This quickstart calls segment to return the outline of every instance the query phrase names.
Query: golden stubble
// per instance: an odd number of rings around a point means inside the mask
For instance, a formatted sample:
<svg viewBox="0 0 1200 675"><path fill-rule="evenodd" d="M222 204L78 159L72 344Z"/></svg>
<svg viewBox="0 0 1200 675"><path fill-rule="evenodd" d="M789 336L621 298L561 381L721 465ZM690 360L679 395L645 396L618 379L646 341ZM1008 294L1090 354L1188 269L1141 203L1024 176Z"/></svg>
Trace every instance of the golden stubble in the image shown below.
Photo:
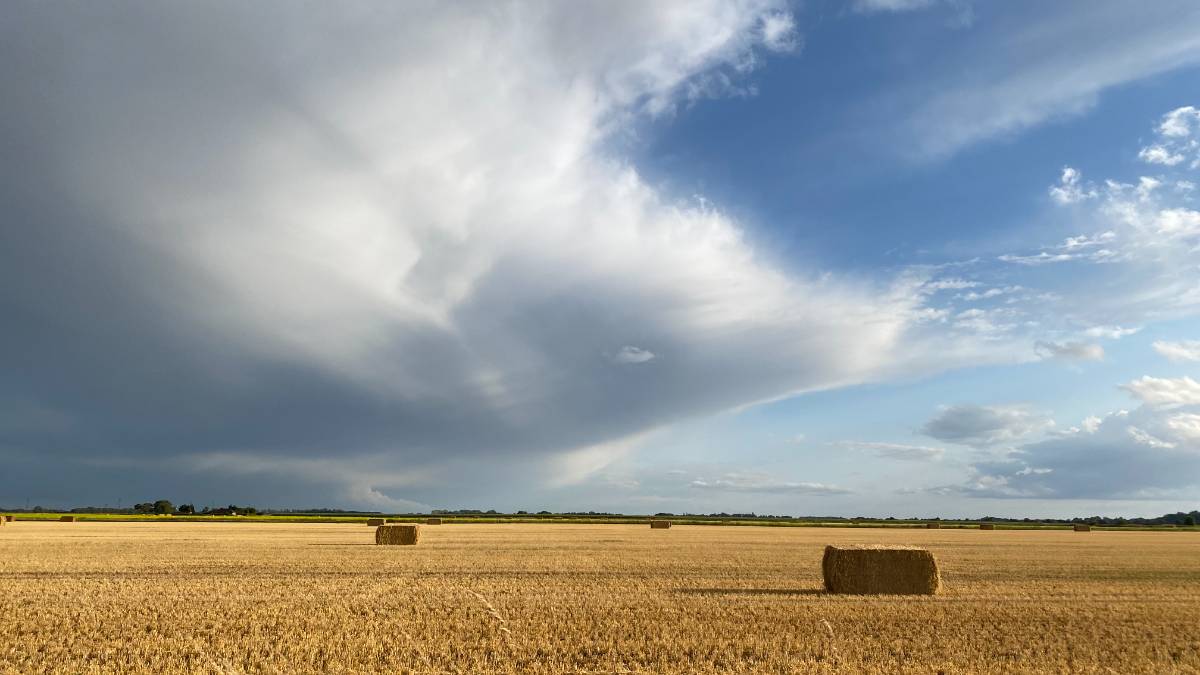
<svg viewBox="0 0 1200 675"><path fill-rule="evenodd" d="M18 522L0 534L0 673L117 673L140 672L252 673L479 672L548 673L580 672L711 673L721 672L878 673L1098 672L1137 673L1200 672L1200 533L929 530L677 526L665 532L638 525L450 525L424 529L418 546L375 546L373 529L356 524ZM823 593L821 558L825 544L901 544L927 547L937 555L944 585L940 596L842 596Z"/></svg>

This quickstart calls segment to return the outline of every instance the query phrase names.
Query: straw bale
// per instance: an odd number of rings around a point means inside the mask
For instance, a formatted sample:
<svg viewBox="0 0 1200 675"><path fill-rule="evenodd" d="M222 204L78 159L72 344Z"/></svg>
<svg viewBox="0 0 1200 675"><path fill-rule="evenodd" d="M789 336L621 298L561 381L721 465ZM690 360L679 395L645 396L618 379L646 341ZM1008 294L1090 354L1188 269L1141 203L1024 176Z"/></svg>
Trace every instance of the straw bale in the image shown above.
<svg viewBox="0 0 1200 675"><path fill-rule="evenodd" d="M1074 524L1073 531L1080 532L1087 532L1091 531L1091 526L1086 524Z"/></svg>
<svg viewBox="0 0 1200 675"><path fill-rule="evenodd" d="M421 527L417 524L392 524L380 526L376 529L376 543L382 545L416 545L419 540L419 529Z"/></svg>
<svg viewBox="0 0 1200 675"><path fill-rule="evenodd" d="M663 520L653 520L649 522L652 529L669 529L672 525L671 521Z"/></svg>
<svg viewBox="0 0 1200 675"><path fill-rule="evenodd" d="M426 525L442 525L442 518L428 518L425 522Z"/></svg>
<svg viewBox="0 0 1200 675"><path fill-rule="evenodd" d="M984 530L994 530L995 528L994 523L985 522L980 524L979 529Z"/></svg>
<svg viewBox="0 0 1200 675"><path fill-rule="evenodd" d="M369 526L377 527L385 524L385 520L381 518L371 518L373 519L368 519L366 524Z"/></svg>
<svg viewBox="0 0 1200 675"><path fill-rule="evenodd" d="M916 547L872 545L826 546L822 564L823 573L826 589L832 593L861 594L936 594L940 587L940 577L936 560L930 551Z"/></svg>

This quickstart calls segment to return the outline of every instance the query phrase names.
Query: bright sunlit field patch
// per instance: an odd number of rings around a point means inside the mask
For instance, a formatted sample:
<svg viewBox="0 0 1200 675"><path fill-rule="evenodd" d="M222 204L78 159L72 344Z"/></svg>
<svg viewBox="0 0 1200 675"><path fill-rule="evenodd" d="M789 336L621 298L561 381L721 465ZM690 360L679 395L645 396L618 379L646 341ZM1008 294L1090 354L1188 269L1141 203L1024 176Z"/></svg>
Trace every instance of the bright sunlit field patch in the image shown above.
<svg viewBox="0 0 1200 675"><path fill-rule="evenodd" d="M373 529L360 524L18 522L0 532L0 672L890 672L1197 672L1200 662L1200 534L1193 532L1107 532L854 529L682 526L656 531L644 525L451 525L423 528L419 547L373 546ZM820 577L821 550L826 543L916 544L931 549L939 558L945 589L936 597L826 595Z"/></svg>

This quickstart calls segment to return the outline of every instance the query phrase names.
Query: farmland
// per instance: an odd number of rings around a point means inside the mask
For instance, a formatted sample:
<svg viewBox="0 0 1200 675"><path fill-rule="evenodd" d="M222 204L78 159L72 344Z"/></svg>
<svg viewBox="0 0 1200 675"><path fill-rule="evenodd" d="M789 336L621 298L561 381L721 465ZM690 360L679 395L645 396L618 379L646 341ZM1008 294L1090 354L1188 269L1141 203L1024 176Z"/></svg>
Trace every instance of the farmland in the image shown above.
<svg viewBox="0 0 1200 675"><path fill-rule="evenodd" d="M458 524L423 528L417 547L375 547L372 529L358 523L178 522L17 522L0 533L0 672L663 672L1200 672L1200 534L1193 532L867 529L679 526L663 531L640 525ZM937 554L944 584L940 596L839 596L823 593L819 562L825 543L915 544Z"/></svg>

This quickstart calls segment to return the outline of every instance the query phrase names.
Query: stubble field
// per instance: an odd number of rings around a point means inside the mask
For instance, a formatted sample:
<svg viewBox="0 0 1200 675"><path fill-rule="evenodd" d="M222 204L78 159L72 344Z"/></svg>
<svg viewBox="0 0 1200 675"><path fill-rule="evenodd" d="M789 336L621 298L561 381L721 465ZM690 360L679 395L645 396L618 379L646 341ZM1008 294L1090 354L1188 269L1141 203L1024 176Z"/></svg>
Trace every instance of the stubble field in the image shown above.
<svg viewBox="0 0 1200 675"><path fill-rule="evenodd" d="M124 673L129 672L449 672L594 673L639 672L955 673L1010 672L1200 673L1200 533L840 529L678 526L665 531L630 525L448 525L423 527L419 547L374 546L373 528L350 524L19 522L0 529L0 672ZM836 596L823 593L819 558L826 543L922 544L935 552L942 567L944 590L938 597Z"/></svg>

